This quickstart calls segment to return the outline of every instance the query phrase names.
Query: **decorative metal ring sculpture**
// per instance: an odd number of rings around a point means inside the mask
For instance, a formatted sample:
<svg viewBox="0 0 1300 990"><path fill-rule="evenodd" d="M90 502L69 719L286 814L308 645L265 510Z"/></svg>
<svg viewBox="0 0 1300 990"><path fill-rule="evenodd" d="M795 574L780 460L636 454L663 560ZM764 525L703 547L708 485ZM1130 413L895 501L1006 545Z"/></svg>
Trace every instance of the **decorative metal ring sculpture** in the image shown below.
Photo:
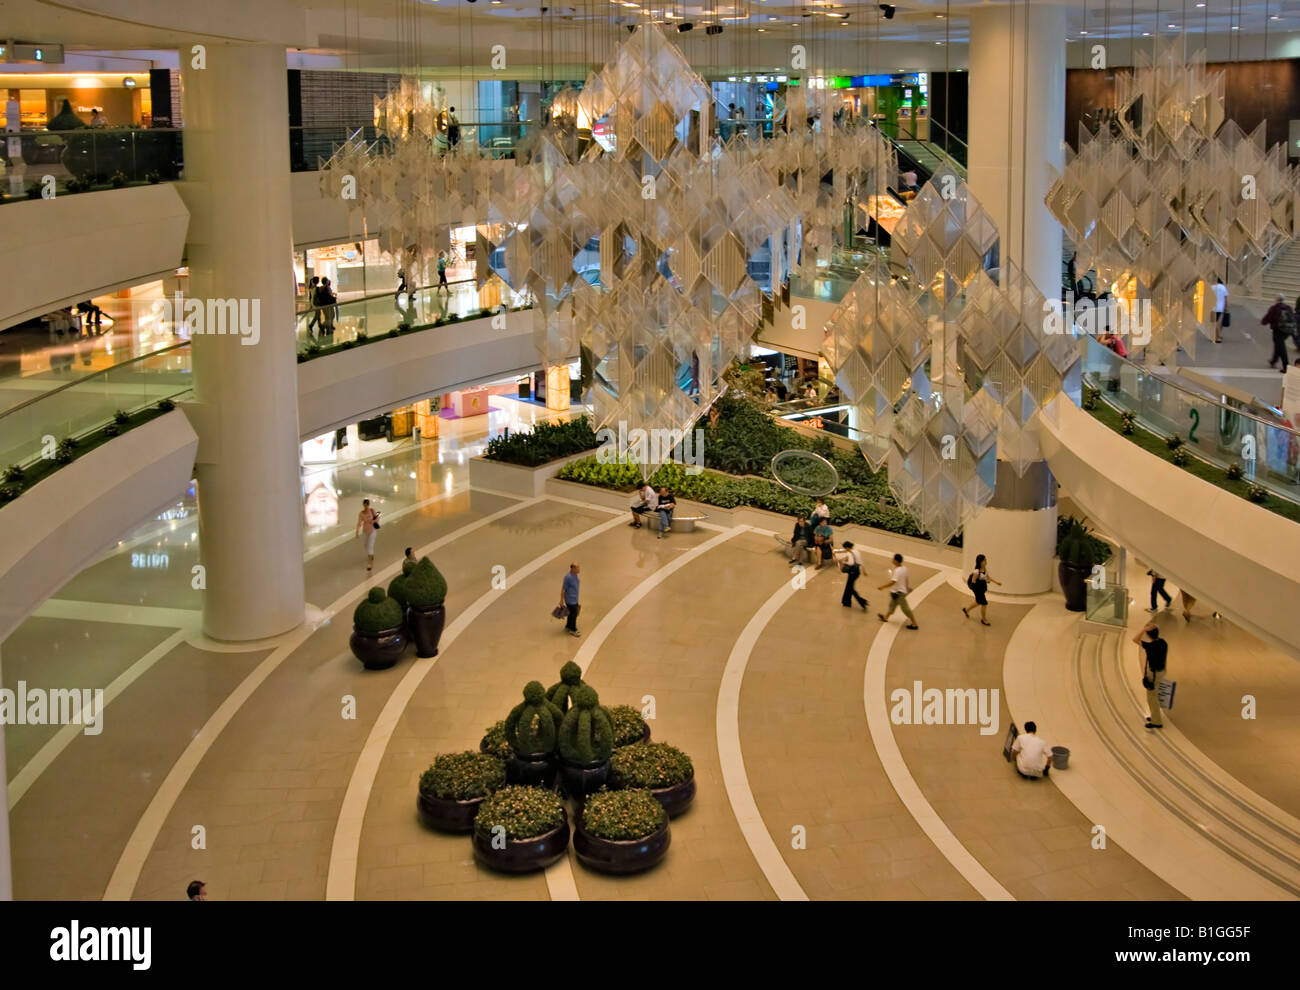
<svg viewBox="0 0 1300 990"><path fill-rule="evenodd" d="M829 460L811 451L795 449L778 452L771 460L772 477L785 488L797 494L813 497L826 496L836 489L839 481L838 472Z"/></svg>

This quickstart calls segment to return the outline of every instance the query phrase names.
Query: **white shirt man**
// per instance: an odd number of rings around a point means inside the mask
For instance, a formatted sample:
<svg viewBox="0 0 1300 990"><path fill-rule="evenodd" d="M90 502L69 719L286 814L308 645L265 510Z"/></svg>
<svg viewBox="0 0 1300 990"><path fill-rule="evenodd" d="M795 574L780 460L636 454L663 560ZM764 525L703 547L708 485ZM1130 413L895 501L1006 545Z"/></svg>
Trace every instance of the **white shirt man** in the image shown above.
<svg viewBox="0 0 1300 990"><path fill-rule="evenodd" d="M1221 280L1217 280L1212 287L1214 298L1213 310L1214 342L1221 343L1221 333L1228 294L1228 290Z"/></svg>
<svg viewBox="0 0 1300 990"><path fill-rule="evenodd" d="M1024 776L1036 778L1044 776L1052 754L1052 746L1036 735L1036 725L1032 722L1025 722L1025 732L1017 736L1012 746L1012 752L1015 757L1018 771Z"/></svg>
<svg viewBox="0 0 1300 990"><path fill-rule="evenodd" d="M634 528L641 528L640 515L653 512L657 506L658 502L657 494L649 484L645 483L633 491L630 498L631 519L630 526Z"/></svg>
<svg viewBox="0 0 1300 990"><path fill-rule="evenodd" d="M899 564L891 571L892 585L890 589L892 594L906 595L911 591L908 570L904 564Z"/></svg>
<svg viewBox="0 0 1300 990"><path fill-rule="evenodd" d="M645 483L640 490L643 503L648 510L652 511L657 508L658 500L658 496L656 491L650 484Z"/></svg>

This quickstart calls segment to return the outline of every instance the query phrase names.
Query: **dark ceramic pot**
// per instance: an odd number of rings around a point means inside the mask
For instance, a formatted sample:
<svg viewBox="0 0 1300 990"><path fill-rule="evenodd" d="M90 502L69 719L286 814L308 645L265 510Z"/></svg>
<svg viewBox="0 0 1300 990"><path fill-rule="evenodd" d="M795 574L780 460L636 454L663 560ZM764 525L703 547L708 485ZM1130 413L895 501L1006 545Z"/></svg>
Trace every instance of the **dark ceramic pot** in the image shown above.
<svg viewBox="0 0 1300 990"><path fill-rule="evenodd" d="M580 862L589 869L608 874L627 874L647 870L663 860L670 844L670 830L666 821L651 835L637 840L610 840L593 835L585 830L580 817L574 835L574 848Z"/></svg>
<svg viewBox="0 0 1300 990"><path fill-rule="evenodd" d="M577 764L561 759L559 768L561 784L565 793L578 800L606 785L610 771L610 763L608 759L593 764Z"/></svg>
<svg viewBox="0 0 1300 990"><path fill-rule="evenodd" d="M544 754L533 756L522 756L513 753L506 765L508 783L521 785L553 787L555 783L557 768L552 754Z"/></svg>
<svg viewBox="0 0 1300 990"><path fill-rule="evenodd" d="M445 623L445 607L441 604L433 606L423 606L409 605L406 612L407 624L411 637L417 648L417 655L422 658L436 657L438 653L438 646Z"/></svg>
<svg viewBox="0 0 1300 990"><path fill-rule="evenodd" d="M1065 599L1066 610L1077 612L1087 611L1087 583L1092 574L1092 566L1061 561L1058 566L1058 576Z"/></svg>
<svg viewBox="0 0 1300 990"><path fill-rule="evenodd" d="M349 641L350 647L354 655L367 669L378 670L391 668L401 657L408 642L405 630L401 626L373 634L354 629Z"/></svg>
<svg viewBox="0 0 1300 990"><path fill-rule="evenodd" d="M505 839L504 848L493 848L492 834L477 828L473 830L472 843L476 860L486 867L505 873L526 873L545 869L557 861L565 854L570 840L570 829L566 812L564 820L559 826L544 834L530 839Z"/></svg>
<svg viewBox="0 0 1300 990"><path fill-rule="evenodd" d="M420 791L417 797L417 809L421 820L427 827L439 831L457 833L467 833L472 831L475 816L485 797L466 800L443 799Z"/></svg>
<svg viewBox="0 0 1300 990"><path fill-rule="evenodd" d="M652 795L664 806L665 810L670 818L675 818L687 810L693 802L696 792L696 783L693 777L680 784L658 789L652 790Z"/></svg>

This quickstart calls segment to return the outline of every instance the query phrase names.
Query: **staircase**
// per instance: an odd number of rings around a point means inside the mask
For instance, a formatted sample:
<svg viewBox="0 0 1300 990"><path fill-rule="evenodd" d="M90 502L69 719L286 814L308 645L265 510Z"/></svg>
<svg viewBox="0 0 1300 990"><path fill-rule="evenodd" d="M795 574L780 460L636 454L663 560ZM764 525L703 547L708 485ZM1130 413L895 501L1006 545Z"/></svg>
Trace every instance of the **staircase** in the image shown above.
<svg viewBox="0 0 1300 990"><path fill-rule="evenodd" d="M1268 264L1262 275L1261 290L1265 299L1271 299L1280 294L1290 303L1300 294L1300 247L1293 241L1278 252Z"/></svg>

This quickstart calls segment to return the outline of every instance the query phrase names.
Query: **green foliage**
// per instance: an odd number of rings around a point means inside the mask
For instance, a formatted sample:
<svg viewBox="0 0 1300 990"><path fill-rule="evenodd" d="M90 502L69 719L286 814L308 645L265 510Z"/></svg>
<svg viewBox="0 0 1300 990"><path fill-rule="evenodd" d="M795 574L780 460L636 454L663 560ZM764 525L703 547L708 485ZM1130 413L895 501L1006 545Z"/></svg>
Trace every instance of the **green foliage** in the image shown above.
<svg viewBox="0 0 1300 990"><path fill-rule="evenodd" d="M1226 467L1225 474L1227 480L1232 481L1240 480L1243 476L1243 469L1240 463L1235 462Z"/></svg>
<svg viewBox="0 0 1300 990"><path fill-rule="evenodd" d="M505 721L505 731L507 742L515 753L525 757L534 757L551 753L555 749L559 726L564 717L558 708L545 697L545 689L539 681L531 681L523 689L524 701L511 710Z"/></svg>
<svg viewBox="0 0 1300 990"><path fill-rule="evenodd" d="M128 424L130 419L129 415L123 409L119 409L115 411L113 418L115 423L120 426L124 426Z"/></svg>
<svg viewBox="0 0 1300 990"><path fill-rule="evenodd" d="M356 346L357 341L354 339L346 339L341 342L340 347L343 349L351 349Z"/></svg>
<svg viewBox="0 0 1300 990"><path fill-rule="evenodd" d="M1261 504L1266 502L1270 499L1270 494L1267 488L1257 484L1251 484L1247 490L1247 497L1250 501Z"/></svg>
<svg viewBox="0 0 1300 990"><path fill-rule="evenodd" d="M691 760L683 751L666 743L653 742L649 743L637 743L616 749L611 758L611 785L620 788L638 788L659 789L684 783L693 777L694 772Z"/></svg>
<svg viewBox="0 0 1300 990"><path fill-rule="evenodd" d="M766 389L767 366L761 363L751 365L735 360L725 369L723 378L729 387L728 394L750 396L756 398L763 395Z"/></svg>
<svg viewBox="0 0 1300 990"><path fill-rule="evenodd" d="M1091 410L1096 408L1097 404L1101 397L1101 390L1095 387L1086 385L1083 387L1082 400L1082 408L1086 410Z"/></svg>
<svg viewBox="0 0 1300 990"><path fill-rule="evenodd" d="M26 476L26 472L20 465L14 464L8 467L4 473L4 482L19 483L23 482Z"/></svg>
<svg viewBox="0 0 1300 990"><path fill-rule="evenodd" d="M1171 455L1171 462L1176 466L1182 467L1187 465L1190 459L1186 449L1175 449Z"/></svg>
<svg viewBox="0 0 1300 990"><path fill-rule="evenodd" d="M400 332L397 328L393 328L388 332L386 336L390 338L395 338L399 336Z"/></svg>
<svg viewBox="0 0 1300 990"><path fill-rule="evenodd" d="M148 171L145 176L147 182L151 184L157 184L162 180L158 171Z"/></svg>
<svg viewBox="0 0 1300 990"><path fill-rule="evenodd" d="M1182 446L1183 442L1181 438L1178 434L1174 434L1166 439L1167 446L1171 450L1176 450Z"/></svg>
<svg viewBox="0 0 1300 990"><path fill-rule="evenodd" d="M439 755L421 776L418 789L424 794L447 800L465 801L483 797L504 786L506 782L505 765L502 759L495 755L466 751L458 753Z"/></svg>
<svg viewBox="0 0 1300 990"><path fill-rule="evenodd" d="M359 604L354 612L353 621L357 630L373 635L399 627L403 620L403 610L400 604L380 587L371 588L366 600Z"/></svg>
<svg viewBox="0 0 1300 990"><path fill-rule="evenodd" d="M633 744L641 741L647 724L638 709L627 705L618 705L607 709L614 732L614 744L616 748Z"/></svg>
<svg viewBox="0 0 1300 990"><path fill-rule="evenodd" d="M581 668L574 661L569 661L562 666L560 674L560 681L550 687L547 692L547 698L563 712L568 710L572 692L579 686L583 684Z"/></svg>
<svg viewBox="0 0 1300 990"><path fill-rule="evenodd" d="M1057 555L1061 561L1088 567L1107 562L1113 552L1109 544L1092 534L1082 522L1072 515L1058 520L1057 547Z"/></svg>
<svg viewBox="0 0 1300 990"><path fill-rule="evenodd" d="M121 427L115 422L111 422L103 427L103 434L107 437L115 437L121 434Z"/></svg>
<svg viewBox="0 0 1300 990"><path fill-rule="evenodd" d="M772 458L782 450L806 447L804 438L788 427L780 425L753 401L727 395L717 402L719 416L717 424L707 429L705 439L705 456L707 466L732 474L763 474L769 469Z"/></svg>
<svg viewBox="0 0 1300 990"><path fill-rule="evenodd" d="M76 442L71 438L65 438L57 443L55 458L56 462L60 464L68 464L75 458Z"/></svg>
<svg viewBox="0 0 1300 990"><path fill-rule="evenodd" d="M308 344L306 351L307 356L315 356L320 354L322 350L322 346L319 343L313 342Z"/></svg>
<svg viewBox="0 0 1300 990"><path fill-rule="evenodd" d="M559 730L558 746L561 756L571 763L585 765L600 763L609 758L614 748L614 732L608 713L599 703L597 693L584 683L571 691L572 708L565 714Z"/></svg>
<svg viewBox="0 0 1300 990"><path fill-rule="evenodd" d="M416 607L428 607L443 604L447 593L447 585L445 579L427 556L421 559L408 574L399 579L408 605Z"/></svg>
<svg viewBox="0 0 1300 990"><path fill-rule="evenodd" d="M355 341L358 345L366 343L369 338L368 334L364 331L359 331L356 335Z"/></svg>
<svg viewBox="0 0 1300 990"><path fill-rule="evenodd" d="M1121 433L1127 436L1132 435L1136 428L1136 415L1131 411L1125 411L1120 414L1120 419Z"/></svg>
<svg viewBox="0 0 1300 990"><path fill-rule="evenodd" d="M506 737L504 720L500 720L485 730L483 740L489 752L503 760L507 760L514 754Z"/></svg>
<svg viewBox="0 0 1300 990"><path fill-rule="evenodd" d="M157 404L157 409L161 412L169 412L175 409L175 402L169 398L163 398Z"/></svg>
<svg viewBox="0 0 1300 990"><path fill-rule="evenodd" d="M22 491L21 485L7 482L0 485L0 505L18 498Z"/></svg>
<svg viewBox="0 0 1300 990"><path fill-rule="evenodd" d="M588 418L584 415L568 422L538 424L531 433L515 433L508 436L498 436L489 441L484 456L488 459L532 467L598 447L599 442Z"/></svg>
<svg viewBox="0 0 1300 990"><path fill-rule="evenodd" d="M587 797L582 810L582 826L588 832L600 838L613 841L623 841L641 839L653 834L667 822L665 807L648 791L640 789L602 791Z"/></svg>
<svg viewBox="0 0 1300 990"><path fill-rule="evenodd" d="M538 837L559 827L565 820L564 808L559 797L554 791L539 787L507 786L494 792L482 803L475 817L475 828L482 833L490 834L495 826L502 826L508 839L522 840Z"/></svg>
<svg viewBox="0 0 1300 990"><path fill-rule="evenodd" d="M114 189L119 189L124 187L128 181L126 174L120 171L115 171L110 178L110 183Z"/></svg>

